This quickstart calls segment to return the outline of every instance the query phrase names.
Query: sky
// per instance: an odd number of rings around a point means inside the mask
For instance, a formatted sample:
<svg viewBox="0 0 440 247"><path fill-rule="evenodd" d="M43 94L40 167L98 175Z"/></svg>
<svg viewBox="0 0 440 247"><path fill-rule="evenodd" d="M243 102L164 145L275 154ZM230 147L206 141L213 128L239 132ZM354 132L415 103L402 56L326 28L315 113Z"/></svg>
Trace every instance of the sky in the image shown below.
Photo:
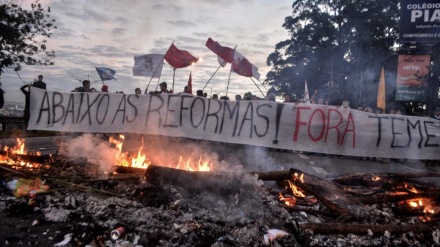
<svg viewBox="0 0 440 247"><path fill-rule="evenodd" d="M47 90L54 91L68 92L81 85L82 80L89 79L98 91L103 85L94 67L107 67L116 70L115 80L105 81L110 92L121 91L125 93L134 93L135 88L140 87L143 92L149 83L148 91L155 90L159 82L166 81L171 89L173 80L173 68L164 64L160 80L142 76L133 76L134 56L152 53L165 54L172 42L178 48L189 52L200 60L194 65L176 70L174 81L174 92L181 92L188 81L189 74L192 74L193 92L204 87L207 94L226 95L233 99L235 95L250 92L262 98L269 88L268 85L261 85L271 67L266 64L267 57L275 50L276 44L289 38L287 30L282 27L285 18L292 13L292 0L279 0L275 1L261 0L156 0L145 1L139 0L97 0L91 1L79 0L75 1L65 0L39 0L44 8L51 7L51 18L55 18L57 29L53 30L52 35L47 44L48 50L56 51L55 66L26 66L19 72L21 80L13 70L9 70L2 74L1 79L6 101L19 102L24 101L24 96L19 89L23 84L33 82L41 73L47 85ZM260 79L244 77L232 72L229 79L230 65L220 68L215 54L204 45L209 37L225 46L235 48L252 63L259 68ZM22 8L30 8L31 0L21 0Z"/></svg>

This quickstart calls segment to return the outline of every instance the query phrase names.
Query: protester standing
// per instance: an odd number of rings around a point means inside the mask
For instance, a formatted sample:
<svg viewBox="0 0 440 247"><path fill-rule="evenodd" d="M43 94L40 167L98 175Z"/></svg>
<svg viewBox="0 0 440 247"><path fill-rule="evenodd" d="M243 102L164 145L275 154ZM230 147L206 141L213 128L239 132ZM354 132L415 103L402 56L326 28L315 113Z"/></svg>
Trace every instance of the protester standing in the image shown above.
<svg viewBox="0 0 440 247"><path fill-rule="evenodd" d="M83 80L82 84L84 85L81 87L76 88L71 92L96 92L98 91L94 88L91 88L90 83L90 81L88 80Z"/></svg>
<svg viewBox="0 0 440 247"><path fill-rule="evenodd" d="M107 92L108 94L108 85L104 84L103 86L102 84L101 91L102 92Z"/></svg>
<svg viewBox="0 0 440 247"><path fill-rule="evenodd" d="M23 118L24 118L25 129L29 128L28 127L28 124L30 116L30 85L28 84L24 85L20 88L20 89L25 96L25 105Z"/></svg>
<svg viewBox="0 0 440 247"><path fill-rule="evenodd" d="M171 91L167 90L167 84L166 82L162 82L159 84L160 88L160 93L163 94L168 94L172 93Z"/></svg>
<svg viewBox="0 0 440 247"><path fill-rule="evenodd" d="M43 82L43 75L38 75L38 80L37 80L31 85L34 87L36 87L42 89L46 89L46 84L47 83Z"/></svg>
<svg viewBox="0 0 440 247"><path fill-rule="evenodd" d="M20 89L25 96L25 105L23 117L24 119L25 129L29 128L28 127L28 123L30 118L30 94L31 86L42 89L46 90L46 84L47 83L43 82L43 75L38 75L38 80L34 81L34 83L30 84L23 85Z"/></svg>

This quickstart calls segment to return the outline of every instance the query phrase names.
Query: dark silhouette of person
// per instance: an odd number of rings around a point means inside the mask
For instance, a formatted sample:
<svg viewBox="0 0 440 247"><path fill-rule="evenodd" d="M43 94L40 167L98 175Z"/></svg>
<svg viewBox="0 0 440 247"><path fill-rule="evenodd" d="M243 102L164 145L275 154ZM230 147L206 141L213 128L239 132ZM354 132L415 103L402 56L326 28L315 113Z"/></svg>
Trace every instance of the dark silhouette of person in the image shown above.
<svg viewBox="0 0 440 247"><path fill-rule="evenodd" d="M43 75L38 75L38 80L34 81L34 83L30 85L30 84L23 85L20 89L23 93L25 96L25 105L23 117L24 119L25 129L29 128L28 127L28 123L30 118L30 94L31 86L34 87L47 90L46 89L46 84L47 83L43 82Z"/></svg>
<svg viewBox="0 0 440 247"><path fill-rule="evenodd" d="M25 129L29 128L28 127L28 124L30 116L30 85L28 84L24 85L20 88L20 89L25 96L25 105L23 118L24 118Z"/></svg>
<svg viewBox="0 0 440 247"><path fill-rule="evenodd" d="M167 90L167 84L166 82L162 82L159 84L160 88L160 93L163 94L169 94L173 92L171 90Z"/></svg>
<svg viewBox="0 0 440 247"><path fill-rule="evenodd" d="M98 91L94 88L91 88L90 83L90 81L88 80L83 80L82 85L83 85L82 87L78 87L73 90L72 92L96 92Z"/></svg>
<svg viewBox="0 0 440 247"><path fill-rule="evenodd" d="M33 83L32 86L35 87L42 89L46 89L46 84L47 83L43 82L43 75L38 75L38 80Z"/></svg>

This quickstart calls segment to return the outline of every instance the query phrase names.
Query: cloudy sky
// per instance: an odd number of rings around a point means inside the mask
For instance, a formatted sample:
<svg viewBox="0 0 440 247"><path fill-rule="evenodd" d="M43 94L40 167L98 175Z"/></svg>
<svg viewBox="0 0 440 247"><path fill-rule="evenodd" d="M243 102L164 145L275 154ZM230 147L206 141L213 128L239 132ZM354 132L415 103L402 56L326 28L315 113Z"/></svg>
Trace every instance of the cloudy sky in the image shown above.
<svg viewBox="0 0 440 247"><path fill-rule="evenodd" d="M14 71L9 71L2 75L2 83L6 93L4 98L8 101L22 101L24 97L19 88L26 82L32 82L39 74L43 74L49 91L70 91L81 85L80 81L89 78L92 82L92 86L100 90L102 83L94 67L108 67L116 70L116 81L106 81L111 92L120 91L133 94L136 87L146 88L151 78L132 76L132 70L134 63L134 55L157 53L165 54L172 42L180 49L186 50L195 56L201 58L198 63L192 66L176 70L175 83L175 92L183 91L191 71L193 80L193 90L202 89L211 77L214 76L204 90L209 94L214 93L226 95L230 66L221 68L213 75L219 65L215 54L205 46L206 40L210 37L224 46L234 47L252 63L258 67L261 75L260 82L232 73L229 84L228 96L232 97L236 94L243 94L249 91L261 97L261 94L254 81L265 94L267 90L259 83L264 81L270 67L266 65L267 56L273 52L277 43L288 38L288 33L282 26L285 17L290 15L292 0L279 0L275 1L259 0L152 0L148 1L136 0L97 0L91 1L81 0L77 1L63 0L39 0L43 7L51 7L51 17L55 18L57 27L48 42L48 49L56 51L55 66L43 67L39 66L25 67L20 72L21 80ZM167 81L170 86L173 80L173 69L168 65L164 65L160 81ZM152 79L149 90L155 90L159 79ZM32 1L22 0L22 7L27 9Z"/></svg>

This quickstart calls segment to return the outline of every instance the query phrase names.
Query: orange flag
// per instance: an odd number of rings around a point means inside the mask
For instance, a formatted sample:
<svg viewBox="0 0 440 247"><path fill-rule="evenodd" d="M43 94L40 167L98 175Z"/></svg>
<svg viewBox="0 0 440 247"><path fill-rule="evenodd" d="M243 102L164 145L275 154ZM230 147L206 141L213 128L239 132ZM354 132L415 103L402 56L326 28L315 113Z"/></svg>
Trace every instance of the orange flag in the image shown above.
<svg viewBox="0 0 440 247"><path fill-rule="evenodd" d="M190 74L187 86L188 93L192 94L192 79L191 72Z"/></svg>
<svg viewBox="0 0 440 247"><path fill-rule="evenodd" d="M377 101L377 107L381 109L385 112L386 101L385 98L386 97L385 90L385 81L384 68L382 68L378 90Z"/></svg>

